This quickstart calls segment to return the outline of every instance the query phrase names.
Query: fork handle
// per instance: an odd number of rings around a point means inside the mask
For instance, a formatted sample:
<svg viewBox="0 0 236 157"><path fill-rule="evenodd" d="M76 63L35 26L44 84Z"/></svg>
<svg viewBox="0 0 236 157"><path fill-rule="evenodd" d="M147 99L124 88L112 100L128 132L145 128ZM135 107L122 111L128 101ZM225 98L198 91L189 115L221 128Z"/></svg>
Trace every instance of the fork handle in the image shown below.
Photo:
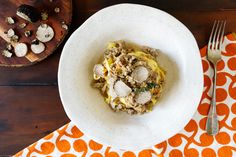
<svg viewBox="0 0 236 157"><path fill-rule="evenodd" d="M217 114L216 109L216 82L217 74L216 63L214 66L214 73L213 86L212 99L210 105L210 109L208 115L208 117L206 125L206 130L209 135L213 135L217 134L219 130Z"/></svg>

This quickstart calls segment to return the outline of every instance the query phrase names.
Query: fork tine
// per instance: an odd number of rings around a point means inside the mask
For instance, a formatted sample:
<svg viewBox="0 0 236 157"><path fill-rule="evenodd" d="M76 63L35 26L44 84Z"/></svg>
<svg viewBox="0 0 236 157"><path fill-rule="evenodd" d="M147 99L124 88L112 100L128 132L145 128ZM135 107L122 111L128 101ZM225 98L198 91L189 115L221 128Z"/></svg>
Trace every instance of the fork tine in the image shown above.
<svg viewBox="0 0 236 157"><path fill-rule="evenodd" d="M223 42L225 29L226 21L224 20L225 21L221 21L223 22L223 26L222 30L219 41L220 41L219 48L221 49L222 44Z"/></svg>
<svg viewBox="0 0 236 157"><path fill-rule="evenodd" d="M208 50L210 50L211 46L212 42L211 44L212 40L213 32L214 32L216 24L217 21L215 20L212 28L209 40L208 45Z"/></svg>
<svg viewBox="0 0 236 157"><path fill-rule="evenodd" d="M217 20L217 24L213 35L212 45L211 49L213 50L216 49L216 43L215 45L216 41L216 36L218 32L218 29L220 21Z"/></svg>
<svg viewBox="0 0 236 157"><path fill-rule="evenodd" d="M215 49L220 49L221 41L220 40L220 36L222 33L223 29L222 29L224 22L225 21L219 21L219 29L217 30L217 34L215 46Z"/></svg>

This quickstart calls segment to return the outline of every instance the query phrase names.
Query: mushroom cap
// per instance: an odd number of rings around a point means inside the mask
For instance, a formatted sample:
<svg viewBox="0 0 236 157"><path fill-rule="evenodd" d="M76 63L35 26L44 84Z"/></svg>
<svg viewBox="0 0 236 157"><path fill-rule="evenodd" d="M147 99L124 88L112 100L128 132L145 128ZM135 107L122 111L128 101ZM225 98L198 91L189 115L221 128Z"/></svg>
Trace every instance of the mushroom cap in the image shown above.
<svg viewBox="0 0 236 157"><path fill-rule="evenodd" d="M36 38L40 41L46 43L44 42L49 42L54 36L54 31L52 27L46 24L41 24L38 28L36 34Z"/></svg>
<svg viewBox="0 0 236 157"><path fill-rule="evenodd" d="M129 95L132 91L132 89L122 81L121 80L117 81L114 85L114 89L116 93L119 97L124 97Z"/></svg>
<svg viewBox="0 0 236 157"><path fill-rule="evenodd" d="M8 50L3 50L2 55L9 58L12 57L12 53Z"/></svg>
<svg viewBox="0 0 236 157"><path fill-rule="evenodd" d="M15 22L13 18L11 17L7 17L6 20L8 24L14 24Z"/></svg>
<svg viewBox="0 0 236 157"><path fill-rule="evenodd" d="M15 53L17 57L24 57L27 53L28 49L26 44L24 43L17 43L15 46Z"/></svg>
<svg viewBox="0 0 236 157"><path fill-rule="evenodd" d="M31 49L33 53L38 54L42 53L45 49L45 45L41 42L36 43L38 44L34 43L31 44Z"/></svg>
<svg viewBox="0 0 236 157"><path fill-rule="evenodd" d="M139 66L137 67L133 70L133 71L131 75L132 75L133 79L139 83L141 83L147 79L149 75L149 72L147 68L143 66Z"/></svg>
<svg viewBox="0 0 236 157"><path fill-rule="evenodd" d="M151 92L149 91L144 91L146 92L142 92L136 95L135 97L135 101L139 104L144 104L150 101L152 96L151 97Z"/></svg>
<svg viewBox="0 0 236 157"><path fill-rule="evenodd" d="M96 64L94 67L93 71L94 73L95 74L100 77L103 77L104 75L104 66L101 64Z"/></svg>
<svg viewBox="0 0 236 157"><path fill-rule="evenodd" d="M15 35L15 32L12 28L8 30L7 33L7 37L10 38Z"/></svg>

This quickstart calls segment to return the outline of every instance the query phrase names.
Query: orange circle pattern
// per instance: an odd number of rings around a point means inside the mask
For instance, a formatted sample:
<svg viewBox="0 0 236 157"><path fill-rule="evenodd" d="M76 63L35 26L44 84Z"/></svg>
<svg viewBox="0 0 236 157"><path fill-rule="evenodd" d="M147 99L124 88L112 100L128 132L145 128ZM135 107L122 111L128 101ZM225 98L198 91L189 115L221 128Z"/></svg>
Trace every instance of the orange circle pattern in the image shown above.
<svg viewBox="0 0 236 157"><path fill-rule="evenodd" d="M218 71L217 76L218 76L216 93L217 95L217 110L219 119L220 131L216 136L211 136L206 134L205 127L207 118L207 114L210 107L211 94L212 88L212 82L213 70L206 58L206 47L202 48L200 52L202 58L202 62L204 74L204 89L201 101L195 115L180 133L159 144L154 145L155 149L147 149L134 152L114 149L110 147L96 142L86 136L72 123L66 125L16 154L15 157L46 156L54 156L57 152L56 156L69 157L79 156L86 157L154 157L152 156L161 157L167 156L172 157L233 157L233 154L236 155L236 97L236 34L232 33L227 36L224 41L225 45L222 60L217 67Z"/></svg>
<svg viewBox="0 0 236 157"><path fill-rule="evenodd" d="M210 148L205 148L204 150L203 148L202 155L202 156L211 157L216 157L216 154L214 150Z"/></svg>

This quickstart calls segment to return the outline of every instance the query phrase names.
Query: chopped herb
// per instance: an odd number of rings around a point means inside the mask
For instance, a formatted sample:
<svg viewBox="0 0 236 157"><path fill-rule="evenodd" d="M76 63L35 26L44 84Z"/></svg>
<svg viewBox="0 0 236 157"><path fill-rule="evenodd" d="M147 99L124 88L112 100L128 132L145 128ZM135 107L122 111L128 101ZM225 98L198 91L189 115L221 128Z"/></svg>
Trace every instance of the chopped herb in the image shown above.
<svg viewBox="0 0 236 157"><path fill-rule="evenodd" d="M134 91L135 93L139 93L143 92L148 91L151 89L155 88L157 85L157 84L153 82L151 83L147 83L147 86L145 87L140 88L136 88Z"/></svg>
<svg viewBox="0 0 236 157"><path fill-rule="evenodd" d="M142 88L137 88L135 89L135 93L139 93L147 91L146 90L146 88L144 87Z"/></svg>
<svg viewBox="0 0 236 157"><path fill-rule="evenodd" d="M151 83L147 83L147 87L150 89L154 88L158 85L157 84L153 82Z"/></svg>

